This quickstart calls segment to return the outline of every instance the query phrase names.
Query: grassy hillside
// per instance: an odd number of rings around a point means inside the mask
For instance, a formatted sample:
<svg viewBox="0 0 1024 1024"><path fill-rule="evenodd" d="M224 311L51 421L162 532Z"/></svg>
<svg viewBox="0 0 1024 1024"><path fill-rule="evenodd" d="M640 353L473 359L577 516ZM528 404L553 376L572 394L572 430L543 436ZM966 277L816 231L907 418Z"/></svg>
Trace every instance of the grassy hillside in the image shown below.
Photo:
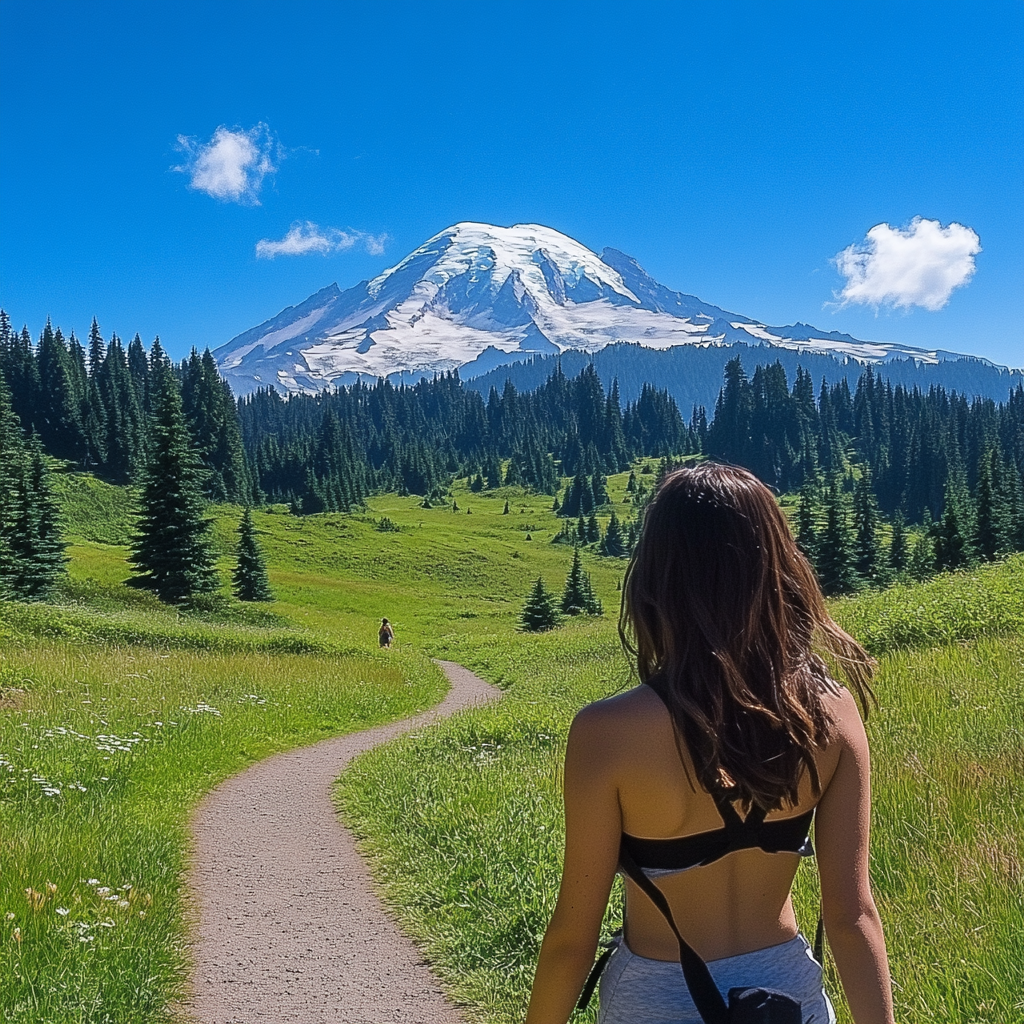
<svg viewBox="0 0 1024 1024"><path fill-rule="evenodd" d="M1003 623L1001 599L1024 604L1024 558L994 570L906 592L922 610L921 646L900 648L902 633L872 643L881 660L877 686L881 706L869 723L875 761L873 873L890 948L901 1022L1021 1020L1019 939L1024 903L1019 852L1024 831L1024 763L1019 710L1024 700L1024 640L1019 625L996 637ZM345 814L364 837L396 908L456 992L481 1009L481 1021L520 1020L539 943L556 894L561 855L559 769L568 722L579 706L629 683L610 622L581 624L537 638L510 637L478 653L468 641L451 652L508 687L503 703L366 756L340 780L338 797ZM944 644L955 603L928 602L937 595L979 594L990 584L992 601L978 601L977 618L958 632L982 638ZM798 875L796 906L805 931L814 928L817 896L813 867L805 864ZM849 600L838 609L845 621L868 615L879 598L866 597L866 610Z"/></svg>
<svg viewBox="0 0 1024 1024"><path fill-rule="evenodd" d="M387 894L438 970L483 1022L520 1018L536 953L557 886L561 849L558 774L567 724L580 705L631 683L614 631L623 561L583 556L607 612L536 637L516 630L523 599L538 575L560 593L572 549L549 543L560 526L547 499L510 490L475 495L457 489L458 512L391 495L373 498L364 513L295 519L283 509L255 513L277 601L256 611L214 601L204 614L180 614L123 585L128 530L123 492L71 475L61 481L74 533L69 581L56 606L0 607L0 751L13 770L0 766L0 829L14 840L0 847L0 913L16 913L0 936L21 928L22 942L0 942L0 1016L17 1020L156 1020L181 981L180 853L188 807L215 779L274 749L411 710L437 698L443 684L423 655L459 660L507 690L503 700L363 758L340 780L339 802L373 857ZM870 725L876 764L875 878L891 944L901 1021L1003 1021L1021 1017L1014 942L1023 910L1019 856L1024 765L1017 712L1024 694L1024 557L990 569L835 603L836 613L880 655L879 710ZM217 508L213 530L226 581L239 509ZM813 927L814 871L803 868L797 906L804 928ZM395 623L398 650L376 652L376 624L384 614ZM101 907L116 905L133 924L100 929ZM127 884L143 896L101 901L95 890ZM127 750L97 751L101 734L134 739ZM624 474L608 481L613 501L626 513ZM136 904L148 894L163 916Z"/></svg>

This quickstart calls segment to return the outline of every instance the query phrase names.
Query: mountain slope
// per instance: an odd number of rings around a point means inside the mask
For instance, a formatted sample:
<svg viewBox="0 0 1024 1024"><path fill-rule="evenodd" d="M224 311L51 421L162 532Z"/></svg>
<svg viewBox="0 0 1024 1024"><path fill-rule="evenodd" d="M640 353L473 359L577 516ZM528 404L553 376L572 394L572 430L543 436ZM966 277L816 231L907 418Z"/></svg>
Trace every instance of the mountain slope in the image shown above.
<svg viewBox="0 0 1024 1024"><path fill-rule="evenodd" d="M461 368L462 377L472 377L534 356L573 351L594 353L613 343L632 342L656 351L683 345L728 346L741 342L878 362L900 357L936 364L944 354L886 343L864 342L838 332L824 332L803 323L776 329L655 282L630 256L608 247L599 256L564 234L540 225L493 226L466 222L440 232L380 276L343 291L334 284L232 340L214 352L222 372L238 395L271 385L284 392L317 390L364 376L419 375Z"/></svg>

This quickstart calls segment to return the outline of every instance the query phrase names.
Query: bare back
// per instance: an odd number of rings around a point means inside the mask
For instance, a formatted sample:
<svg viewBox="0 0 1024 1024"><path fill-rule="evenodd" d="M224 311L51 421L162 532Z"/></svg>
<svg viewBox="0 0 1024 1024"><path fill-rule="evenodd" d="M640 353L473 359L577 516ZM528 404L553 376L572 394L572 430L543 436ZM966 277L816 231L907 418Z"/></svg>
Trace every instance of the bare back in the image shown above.
<svg viewBox="0 0 1024 1024"><path fill-rule="evenodd" d="M668 710L652 689L641 686L590 707L609 768L608 783L614 784L618 795L622 831L640 838L667 839L720 829L723 821L709 793L687 780L696 778L687 753L684 771ZM659 877L656 883L666 894L682 933L707 961L787 942L798 930L789 894L800 858L796 853L767 854L758 849L736 851L709 865ZM632 950L641 956L669 961L678 959L678 945L662 915L634 884L626 880L626 940ZM817 764L823 792L827 790L837 766L843 741L839 739L822 752ZM768 820L799 816L818 803L806 778L801 783L799 805L769 814ZM606 716L615 723L606 731L597 723Z"/></svg>

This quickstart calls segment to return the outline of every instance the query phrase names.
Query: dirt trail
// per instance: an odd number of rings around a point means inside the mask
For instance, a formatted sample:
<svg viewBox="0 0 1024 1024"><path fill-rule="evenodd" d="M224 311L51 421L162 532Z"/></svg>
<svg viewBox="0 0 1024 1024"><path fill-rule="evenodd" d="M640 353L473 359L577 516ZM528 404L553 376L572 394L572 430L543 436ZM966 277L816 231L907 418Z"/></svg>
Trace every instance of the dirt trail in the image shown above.
<svg viewBox="0 0 1024 1024"><path fill-rule="evenodd" d="M402 934L378 898L351 833L341 825L329 795L332 783L355 755L461 709L496 699L498 691L458 664L438 662L452 684L443 702L418 716L271 757L218 786L199 806L193 822L194 852L189 881L197 916L192 947L193 963L192 996L184 1008L186 1018L206 1024L391 1024L462 1024L464 1017L446 998L410 940Z"/></svg>

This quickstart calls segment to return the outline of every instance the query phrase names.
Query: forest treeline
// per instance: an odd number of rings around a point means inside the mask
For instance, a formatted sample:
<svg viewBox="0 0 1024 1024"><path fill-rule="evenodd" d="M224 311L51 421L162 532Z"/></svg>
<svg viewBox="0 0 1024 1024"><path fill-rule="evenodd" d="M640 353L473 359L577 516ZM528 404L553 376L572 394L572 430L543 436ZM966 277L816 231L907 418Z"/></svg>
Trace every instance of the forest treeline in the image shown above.
<svg viewBox="0 0 1024 1024"><path fill-rule="evenodd" d="M201 356L195 351L179 364L172 364L157 338L147 352L138 334L126 347L115 334L105 341L94 319L85 345L72 333L68 338L48 320L35 344L27 328L15 333L6 312L0 309L0 370L10 390L12 407L26 433L37 437L47 453L116 483L138 482L144 469L159 392L157 381L165 368L177 376L191 439L204 467L203 492L209 500L247 503L256 497L240 433L235 400L208 350Z"/></svg>
<svg viewBox="0 0 1024 1024"><path fill-rule="evenodd" d="M579 526L563 529L562 538L596 543L593 511L607 503L604 476L627 469L637 456L667 457L697 453L746 466L780 492L800 492L800 540L834 591L885 577L866 552L881 531L908 545L907 527L914 527L922 549L885 555L897 572L915 556L920 567L951 568L1024 547L1024 389L1019 383L1002 402L892 383L867 366L852 389L846 379L816 387L808 370L798 366L792 383L782 363L759 366L749 378L739 357L729 360L712 414L697 406L684 416L667 391L645 383L634 401L622 403L616 381L606 391L592 363L569 379L556 361L546 380L532 392L519 392L510 381L484 395L464 385L456 371L401 387L383 380L285 399L270 388L235 401L209 350L173 364L156 339L147 351L138 335L126 347L115 335L105 340L94 320L86 344L47 323L36 342L0 311L0 368L25 435L50 454L116 482L142 481L152 440L160 374L170 372L177 382L184 420L200 469L201 493L210 500L287 503L296 514L351 510L372 492L391 490L440 500L455 477L465 477L474 491L515 484L553 495L553 506ZM631 490L638 505L648 488Z"/></svg>

